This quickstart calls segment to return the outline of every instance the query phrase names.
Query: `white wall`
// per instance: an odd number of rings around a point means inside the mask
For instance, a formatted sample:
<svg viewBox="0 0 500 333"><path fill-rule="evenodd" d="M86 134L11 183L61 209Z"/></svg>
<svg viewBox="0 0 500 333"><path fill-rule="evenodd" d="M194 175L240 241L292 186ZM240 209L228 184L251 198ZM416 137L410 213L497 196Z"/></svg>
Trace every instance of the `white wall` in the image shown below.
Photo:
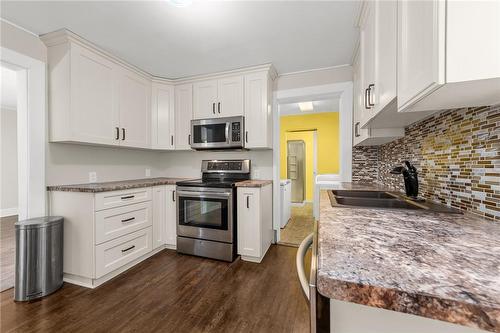
<svg viewBox="0 0 500 333"><path fill-rule="evenodd" d="M16 122L17 115L15 109L2 108L0 115L0 150L1 154L0 159L0 181L1 185L0 200L0 211L2 216L13 215L17 214L18 200L18 188L17 179L18 175L17 168L17 120Z"/></svg>
<svg viewBox="0 0 500 333"><path fill-rule="evenodd" d="M211 152L185 151L167 152L162 154L162 158L164 166L164 172L166 176L177 177L201 177L201 161L204 159L251 159L252 178L267 179L271 180L273 175L273 161L272 150L261 150L259 151L231 152Z"/></svg>
<svg viewBox="0 0 500 333"><path fill-rule="evenodd" d="M322 69L284 74L280 74L275 83L275 90L284 90L316 86L324 85L341 82L352 81L352 66L347 65Z"/></svg>

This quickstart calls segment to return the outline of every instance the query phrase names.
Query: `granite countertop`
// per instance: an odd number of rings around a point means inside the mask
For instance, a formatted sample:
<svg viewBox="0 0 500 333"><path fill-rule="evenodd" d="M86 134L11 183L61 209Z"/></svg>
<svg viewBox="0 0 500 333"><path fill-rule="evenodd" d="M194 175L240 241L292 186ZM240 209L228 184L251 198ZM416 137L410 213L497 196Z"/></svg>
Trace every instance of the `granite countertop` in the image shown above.
<svg viewBox="0 0 500 333"><path fill-rule="evenodd" d="M249 180L237 182L235 185L237 187L262 187L267 185L272 184L273 181L271 180L262 180L252 179L254 180Z"/></svg>
<svg viewBox="0 0 500 333"><path fill-rule="evenodd" d="M135 188L147 187L161 185L175 185L177 181L185 180L189 178L178 178L159 177L155 178L151 178L119 181L79 184L67 185L60 185L48 186L46 190L51 191L83 192L95 193L100 192L123 190Z"/></svg>
<svg viewBox="0 0 500 333"><path fill-rule="evenodd" d="M320 196L320 219L318 223L318 289L321 294L329 298L407 313L478 328L500 333L500 224L467 214L448 214L422 211L362 208L340 208L331 206L327 191L323 190ZM335 189L377 190L383 188L377 185L369 186L341 183Z"/></svg>

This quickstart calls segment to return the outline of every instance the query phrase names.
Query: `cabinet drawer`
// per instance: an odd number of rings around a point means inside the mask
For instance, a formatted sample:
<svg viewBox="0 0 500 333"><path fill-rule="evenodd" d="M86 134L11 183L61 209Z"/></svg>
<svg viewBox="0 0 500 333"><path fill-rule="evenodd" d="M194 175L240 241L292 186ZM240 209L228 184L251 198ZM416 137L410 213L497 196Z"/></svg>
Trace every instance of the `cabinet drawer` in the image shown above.
<svg viewBox="0 0 500 333"><path fill-rule="evenodd" d="M152 250L152 234L151 227L148 227L102 244L95 246L96 264L96 278L99 278L128 263L146 254Z"/></svg>
<svg viewBox="0 0 500 333"><path fill-rule="evenodd" d="M134 189L119 191L105 192L97 193L95 196L95 210L97 211L105 209L117 207L151 200L151 188L138 188Z"/></svg>
<svg viewBox="0 0 500 333"><path fill-rule="evenodd" d="M95 241L97 245L102 243L152 225L152 217L151 219L152 206L151 202L144 202L100 211L95 213Z"/></svg>

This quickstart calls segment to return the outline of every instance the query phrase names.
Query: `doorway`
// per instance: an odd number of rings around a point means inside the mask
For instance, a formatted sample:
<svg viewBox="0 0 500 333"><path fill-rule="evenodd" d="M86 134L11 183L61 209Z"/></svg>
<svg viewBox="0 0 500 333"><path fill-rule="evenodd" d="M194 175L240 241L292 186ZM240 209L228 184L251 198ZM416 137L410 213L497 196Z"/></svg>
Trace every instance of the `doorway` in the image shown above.
<svg viewBox="0 0 500 333"><path fill-rule="evenodd" d="M287 140L287 179L289 179L291 183L291 202L295 204L303 204L305 197L305 179L306 175L305 164L305 142L302 140Z"/></svg>

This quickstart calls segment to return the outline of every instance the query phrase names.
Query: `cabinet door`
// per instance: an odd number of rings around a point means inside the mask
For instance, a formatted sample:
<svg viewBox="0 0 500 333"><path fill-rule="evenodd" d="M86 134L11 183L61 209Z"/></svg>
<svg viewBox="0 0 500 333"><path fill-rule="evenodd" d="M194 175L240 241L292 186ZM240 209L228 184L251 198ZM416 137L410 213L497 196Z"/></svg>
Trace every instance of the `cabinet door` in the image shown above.
<svg viewBox="0 0 500 333"><path fill-rule="evenodd" d="M361 122L372 117L373 111L373 106L376 104L374 90L375 92L375 25L374 4L367 1L364 14L361 24L360 35L360 46L361 50L360 59L361 78L363 97L363 108L361 114Z"/></svg>
<svg viewBox="0 0 500 333"><path fill-rule="evenodd" d="M201 119L212 118L217 115L217 80L212 80L210 81L198 82L193 84L193 115L194 119Z"/></svg>
<svg viewBox="0 0 500 333"><path fill-rule="evenodd" d="M152 248L155 249L166 243L165 242L166 238L166 207L165 203L166 191L165 186L155 186L152 190L153 223L152 238Z"/></svg>
<svg viewBox="0 0 500 333"><path fill-rule="evenodd" d="M152 140L151 144L153 149L174 149L175 147L174 137L175 133L174 98L174 86L157 83L153 83L152 90L152 111L151 119L152 117L151 128Z"/></svg>
<svg viewBox="0 0 500 333"><path fill-rule="evenodd" d="M231 116L242 116L244 112L243 87L243 76L237 76L239 77L226 78L218 80L218 91L217 114L220 116L228 117Z"/></svg>
<svg viewBox="0 0 500 333"><path fill-rule="evenodd" d="M440 50L440 47L444 48L444 38L439 37L444 33L444 20L439 16L444 16L444 1L438 0L427 1L399 1L398 6L398 62L397 73L398 77L397 84L398 107L400 111L437 88L444 83L444 50Z"/></svg>
<svg viewBox="0 0 500 333"><path fill-rule="evenodd" d="M353 64L353 94L354 98L353 109L353 145L355 146L367 138L369 129L361 129L363 119L362 115L365 110L364 107L364 89L362 85L359 61L359 53Z"/></svg>
<svg viewBox="0 0 500 333"><path fill-rule="evenodd" d="M77 141L89 143L118 145L115 127L119 126L118 109L115 86L116 82L116 76L115 65L110 61L82 47L72 44L71 47L71 72L70 76L71 88L71 94L70 98L71 108L71 121L72 137Z"/></svg>
<svg viewBox="0 0 500 333"><path fill-rule="evenodd" d="M250 74L245 76L245 81L244 85L245 89L245 148L271 148L272 144L270 130L272 126L271 119L271 114L268 108L268 77L266 73L259 73L255 74Z"/></svg>
<svg viewBox="0 0 500 333"><path fill-rule="evenodd" d="M191 132L191 122L193 114L192 101L193 103L193 88L192 84L186 84L175 87L175 135L175 146L176 150L185 150L190 149Z"/></svg>
<svg viewBox="0 0 500 333"><path fill-rule="evenodd" d="M168 247L175 248L176 246L177 228L177 213L176 204L177 206L176 197L176 185L166 185L166 220L165 218L166 237L165 242Z"/></svg>
<svg viewBox="0 0 500 333"><path fill-rule="evenodd" d="M151 93L151 82L147 79L131 71L123 69L120 76L119 83L119 106L120 128L120 145L130 147L149 148L151 135L150 133L151 113L150 103Z"/></svg>
<svg viewBox="0 0 500 333"><path fill-rule="evenodd" d="M396 98L397 80L397 11L398 1L375 1L375 26L376 30L375 51L375 84L374 91L376 103L373 113L377 114L385 108Z"/></svg>
<svg viewBox="0 0 500 333"><path fill-rule="evenodd" d="M260 245L261 247L260 212L260 192L258 188L238 188L237 207L237 236L238 242L237 246L238 254L243 256L260 257L261 253Z"/></svg>

